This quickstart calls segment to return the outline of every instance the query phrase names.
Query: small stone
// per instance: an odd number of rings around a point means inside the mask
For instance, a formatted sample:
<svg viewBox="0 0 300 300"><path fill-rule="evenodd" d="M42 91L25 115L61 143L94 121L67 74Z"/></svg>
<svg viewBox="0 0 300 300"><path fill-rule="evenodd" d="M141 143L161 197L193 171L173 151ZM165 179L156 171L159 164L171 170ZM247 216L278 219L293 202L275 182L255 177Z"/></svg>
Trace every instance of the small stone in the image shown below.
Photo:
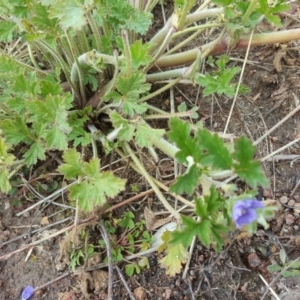
<svg viewBox="0 0 300 300"><path fill-rule="evenodd" d="M293 207L295 203L295 200L292 199L288 201L288 206Z"/></svg>
<svg viewBox="0 0 300 300"><path fill-rule="evenodd" d="M272 197L272 191L269 189L264 188L263 191L263 197L267 199L271 199Z"/></svg>
<svg viewBox="0 0 300 300"><path fill-rule="evenodd" d="M250 253L248 256L248 261L249 265L251 268L255 268L259 266L262 263L260 259L257 255L256 253Z"/></svg>
<svg viewBox="0 0 300 300"><path fill-rule="evenodd" d="M263 237L265 235L265 231L261 229L259 230L257 230L256 235L257 236L259 237Z"/></svg>
<svg viewBox="0 0 300 300"><path fill-rule="evenodd" d="M294 213L298 214L299 216L300 212L300 203L296 202L298 203L295 203L293 209L294 209Z"/></svg>
<svg viewBox="0 0 300 300"><path fill-rule="evenodd" d="M140 286L134 289L134 295L136 300L142 300L146 299L146 293L144 289Z"/></svg>
<svg viewBox="0 0 300 300"><path fill-rule="evenodd" d="M286 214L285 217L285 221L287 225L291 225L294 224L295 220L294 216L291 214Z"/></svg>
<svg viewBox="0 0 300 300"><path fill-rule="evenodd" d="M296 202L300 202L300 194L295 194L293 197L293 198Z"/></svg>
<svg viewBox="0 0 300 300"><path fill-rule="evenodd" d="M168 288L167 290L166 288L165 295L165 299L171 299L172 291L172 290Z"/></svg>
<svg viewBox="0 0 300 300"><path fill-rule="evenodd" d="M282 196L281 198L280 196L280 201L282 204L286 204L288 201L288 197L286 196Z"/></svg>
<svg viewBox="0 0 300 300"><path fill-rule="evenodd" d="M300 244L300 236L296 236L298 237L295 237L295 243L298 247Z"/></svg>
<svg viewBox="0 0 300 300"><path fill-rule="evenodd" d="M275 253L279 251L278 250L276 246L274 245L272 245L270 251L271 249L271 253Z"/></svg>

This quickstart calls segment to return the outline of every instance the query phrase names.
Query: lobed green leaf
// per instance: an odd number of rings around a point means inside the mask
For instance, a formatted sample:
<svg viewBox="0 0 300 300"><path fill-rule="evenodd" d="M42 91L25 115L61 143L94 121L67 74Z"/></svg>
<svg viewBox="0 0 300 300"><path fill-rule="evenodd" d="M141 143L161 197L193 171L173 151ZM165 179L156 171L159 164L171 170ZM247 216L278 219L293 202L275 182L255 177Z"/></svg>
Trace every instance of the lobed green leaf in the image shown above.
<svg viewBox="0 0 300 300"><path fill-rule="evenodd" d="M234 159L238 162L233 164L235 172L253 188L255 188L259 185L266 186L268 183L268 181L264 174L258 161L253 161L253 157L255 152L255 148L252 144L246 137L243 136L236 140L235 145L236 150L233 154Z"/></svg>

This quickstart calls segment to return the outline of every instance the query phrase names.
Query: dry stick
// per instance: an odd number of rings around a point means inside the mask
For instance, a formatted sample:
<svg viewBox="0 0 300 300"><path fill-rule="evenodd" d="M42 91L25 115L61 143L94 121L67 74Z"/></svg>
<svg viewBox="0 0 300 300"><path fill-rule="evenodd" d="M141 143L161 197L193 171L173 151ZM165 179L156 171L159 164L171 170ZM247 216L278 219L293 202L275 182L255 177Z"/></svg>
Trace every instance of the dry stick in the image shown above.
<svg viewBox="0 0 300 300"><path fill-rule="evenodd" d="M106 209L104 213L110 212L116 209L134 201L138 200L143 197L151 194L152 192L153 194L153 189L150 189L146 191L138 194L132 197L114 205L107 209Z"/></svg>
<svg viewBox="0 0 300 300"><path fill-rule="evenodd" d="M68 217L68 218L61 220L52 224L50 224L44 227L31 231L31 235L35 234L36 233L42 232L52 227L60 224L72 219L72 217ZM3 243L1 245L0 243L0 248L1 248L6 245L12 242L14 242L27 236L28 236L28 233L26 233L24 234L19 236Z"/></svg>
<svg viewBox="0 0 300 300"><path fill-rule="evenodd" d="M294 263L300 260L300 257L298 257L298 258L292 261L282 269L276 277L268 284L267 283L267 287L262 297L261 296L261 300L265 300L264 299L266 296L268 292L268 291L271 287L280 277L283 273L284 272L290 268Z"/></svg>
<svg viewBox="0 0 300 300"><path fill-rule="evenodd" d="M273 289L269 286L268 287L268 283L267 282L261 274L259 274L259 276L266 286L271 292L276 299L276 300L280 300L280 299Z"/></svg>
<svg viewBox="0 0 300 300"><path fill-rule="evenodd" d="M191 282L191 280L189 277L188 282L189 288L191 292L191 294L192 300L196 300L193 290Z"/></svg>
<svg viewBox="0 0 300 300"><path fill-rule="evenodd" d="M270 129L263 135L252 144L256 146L258 144L266 137L270 134L281 125L291 117L297 112L300 110L300 105L299 105L294 109L280 121ZM295 97L296 97L294 93L293 95Z"/></svg>
<svg viewBox="0 0 300 300"><path fill-rule="evenodd" d="M150 189L146 191L138 194L128 199L114 205L105 210L104 213L110 212L127 204L135 201L154 192L154 190L152 189ZM181 207L178 211L180 211L184 208L186 207L190 207L194 208L195 206L192 202L190 203L187 202L189 201L180 196L174 194L170 194L172 195L177 199L182 202L185 203L185 207ZM161 183L153 178L154 182L161 188L165 191L168 192L169 190L168 186L164 184ZM166 184L169 184L175 181L173 179L172 181L166 182Z"/></svg>
<svg viewBox="0 0 300 300"><path fill-rule="evenodd" d="M135 300L135 298L126 282L118 266L116 264L115 268L117 271L121 280L124 285L124 286L128 293L131 300Z"/></svg>
<svg viewBox="0 0 300 300"><path fill-rule="evenodd" d="M277 162L281 160L294 160L300 158L300 155L288 154L283 154L279 155L275 155L271 158L267 159L267 161L273 161Z"/></svg>
<svg viewBox="0 0 300 300"><path fill-rule="evenodd" d="M25 250L29 249L41 243L54 237L58 236L63 233L74 228L76 226L72 225L71 225L45 238L43 238L41 239L26 245L18 249L0 257L0 261L3 260L7 259L13 255L22 251ZM79 225L90 222L96 218L96 216L94 216L92 217L84 220L80 222L81 223L77 225Z"/></svg>
<svg viewBox="0 0 300 300"><path fill-rule="evenodd" d="M107 297L108 299L112 299L112 291L113 273L113 265L111 251L111 247L109 239L106 228L105 228L103 220L100 220L99 224L101 233L106 246L106 249L108 261L109 276L108 281L108 288Z"/></svg>
<svg viewBox="0 0 300 300"><path fill-rule="evenodd" d="M64 273L56 278L42 285L35 288L34 291L34 292L38 290L42 289L53 283L62 279L72 274L71 272L67 272L65 273Z"/></svg>
<svg viewBox="0 0 300 300"><path fill-rule="evenodd" d="M191 260L195 245L196 241L196 236L194 236L192 242L190 246L188 259L186 264L185 267L185 268L182 275L182 279L186 279L187 273L189 269Z"/></svg>
<svg viewBox="0 0 300 300"><path fill-rule="evenodd" d="M174 93L174 89L175 88L171 87L170 92L170 106L171 114L174 114L175 112L175 108ZM177 161L174 157L173 163L174 161L174 178L177 178L178 176L178 166ZM177 209L178 201L176 197L175 200L175 209Z"/></svg>
<svg viewBox="0 0 300 300"><path fill-rule="evenodd" d="M229 123L232 115L235 104L237 99L240 86L242 82L242 80L244 73L245 67L247 63L247 59L249 55L251 44L252 39L253 35L253 31L252 29L250 36L245 57L243 64L243 65L239 79L239 81L236 90L232 105L231 106L230 112L225 126L224 131L223 133L225 134L228 128Z"/></svg>
<svg viewBox="0 0 300 300"><path fill-rule="evenodd" d="M190 207L194 208L195 206L195 204L190 201L186 199L181 196L177 195L173 193L170 193L170 195L177 199L184 204ZM167 192L169 192L169 188L165 185L151 176L152 179L155 183L157 185L162 189ZM120 156L126 160L128 160L128 159L123 152L118 149L115 149L115 150ZM142 174L140 170L141 169L138 169L136 165L130 162L129 164L131 168L132 168L139 173ZM166 184L173 182L172 180L171 182L167 182Z"/></svg>
<svg viewBox="0 0 300 300"><path fill-rule="evenodd" d="M290 195L290 197L293 196L293 195L297 189L300 185L300 179L299 179L295 187L292 191Z"/></svg>
<svg viewBox="0 0 300 300"><path fill-rule="evenodd" d="M69 188L71 186L76 184L78 182L76 181L75 181L70 184L62 188L48 196L39 201L26 209L22 211L15 215L19 217L20 216L34 208L40 205L46 201L50 202L49 203L54 201L56 199L51 199L53 198L57 195L63 192Z"/></svg>
<svg viewBox="0 0 300 300"><path fill-rule="evenodd" d="M124 143L124 147L130 156L137 167L140 171L140 172L145 178L155 192L157 196L166 209L178 220L180 220L180 216L178 212L173 208L165 198L164 196L152 178L152 177L147 171L133 151L130 147L128 143Z"/></svg>
<svg viewBox="0 0 300 300"><path fill-rule="evenodd" d="M274 155L282 151L296 143L300 141L300 137L294 140L282 147L274 151L268 155L260 159L261 162L263 162L269 159Z"/></svg>

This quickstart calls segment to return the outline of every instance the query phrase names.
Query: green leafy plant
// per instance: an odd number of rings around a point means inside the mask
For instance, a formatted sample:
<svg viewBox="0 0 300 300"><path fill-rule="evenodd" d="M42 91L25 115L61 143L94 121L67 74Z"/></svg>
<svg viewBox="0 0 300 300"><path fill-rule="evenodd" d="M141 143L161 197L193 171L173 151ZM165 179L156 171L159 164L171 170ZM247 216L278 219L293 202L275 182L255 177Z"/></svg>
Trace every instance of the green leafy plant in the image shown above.
<svg viewBox="0 0 300 300"><path fill-rule="evenodd" d="M134 222L134 216L132 212L128 212L120 219L114 219L111 221L107 220L105 223L106 230L110 233L111 237L112 257L113 261L118 262L123 260L125 255L133 254L140 251L144 251L150 248L150 246L153 241L153 239L145 227L145 221L143 220ZM139 274L142 268L149 267L148 257L142 257L136 262L130 262L125 265L126 275L131 276L135 273ZM100 249L106 249L105 241L99 240Z"/></svg>
<svg viewBox="0 0 300 300"><path fill-rule="evenodd" d="M279 256L281 264L276 263L273 263L267 267L268 271L272 273L281 273L283 277L288 278L286 277L296 276L300 276L300 272L299 267L300 269L300 263L299 259L293 260L289 260L286 253L284 249L279 250Z"/></svg>
<svg viewBox="0 0 300 300"><path fill-rule="evenodd" d="M82 241L81 246L77 245L75 246L72 242L70 246L71 250L69 256L70 262L69 267L74 271L76 267L81 265L88 262L86 261L94 254L95 250L95 248L93 244L89 243L87 243L89 238L89 234L86 230L82 230L80 233L80 241Z"/></svg>
<svg viewBox="0 0 300 300"><path fill-rule="evenodd" d="M86 257L91 257L91 256L94 252L94 246L91 244L89 244L87 248L87 253L86 253L84 248L78 249L77 250L73 249L70 254L70 268L74 271L76 267L81 265L83 264Z"/></svg>
<svg viewBox="0 0 300 300"><path fill-rule="evenodd" d="M246 48L249 43L253 46L284 42L300 38L300 29L249 34L264 21L280 27L278 14L289 9L283 0L276 1L272 6L267 0L249 1L218 0L206 1L201 6L194 0L175 0L173 14L152 36L148 31L153 21L152 9L158 4L158 0L141 1L107 0L100 1L74 0L9 1L3 0L0 4L0 94L0 191L7 193L12 189L11 180L23 167L34 168L53 151L63 158L57 169L68 183L69 197L76 205L75 225L77 224L80 210L92 212L96 206L103 206L125 188L125 180L113 171L105 171L99 156L99 147L107 156L113 150L132 168L143 176L165 208L181 223L181 215L168 201L160 189L161 183L151 176L140 154L145 153L156 165L159 161L159 153L176 160L182 165L185 171L170 188L170 192L189 196L191 200L183 199L186 204L195 208L195 218L182 216L182 230L189 234L182 238L175 232L173 240L187 246L196 235L207 248L212 242L219 251L222 245L221 233L230 230L231 209L234 202L253 195L259 184L263 186L268 184L258 161L253 160L255 149L246 137L240 137L234 142L207 130L201 124L193 125L179 118L197 119L197 108L182 105L170 112L164 110L159 101L149 102L179 82L196 84L204 88L203 94L232 96L238 87L236 76L240 71L238 67L232 67L228 56L223 55L214 61L213 56L233 50ZM132 244L142 232L136 233L132 216L128 213L119 225L125 228L124 238L126 242L114 248L113 256L118 260L122 259L122 251L133 251ZM246 182L250 190L238 196L233 185L223 185L217 180L233 175ZM188 50L183 50L195 37L212 27L218 34L216 38ZM169 119L170 132L153 125L157 119ZM214 70L203 74L200 70L206 60ZM78 263L80 255L74 252L74 261ZM201 198L195 194L196 188L202 192ZM272 211L265 208L264 213L269 216ZM91 151L91 158L86 156L87 148ZM242 86L238 92L247 92L246 88ZM138 270L135 264L127 270ZM147 234L143 243L149 243ZM265 224L262 216L259 220Z"/></svg>

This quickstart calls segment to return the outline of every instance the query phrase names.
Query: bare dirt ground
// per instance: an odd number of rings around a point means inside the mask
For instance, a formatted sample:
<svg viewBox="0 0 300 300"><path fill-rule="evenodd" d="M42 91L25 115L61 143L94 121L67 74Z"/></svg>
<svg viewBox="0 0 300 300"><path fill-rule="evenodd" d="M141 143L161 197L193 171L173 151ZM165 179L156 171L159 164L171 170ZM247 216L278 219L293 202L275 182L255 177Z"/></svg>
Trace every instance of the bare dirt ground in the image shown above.
<svg viewBox="0 0 300 300"><path fill-rule="evenodd" d="M113 285L113 299L184 299L214 300L225 299L275 299L262 281L261 276L270 284L280 299L291 300L300 299L299 292L300 277L291 277L285 278L279 273L270 273L266 266L279 261L279 251L284 248L290 261L299 257L300 231L300 142L298 142L262 163L270 184L268 189L259 190L259 196L265 199L273 199L282 205L275 218L270 221L270 228L266 231L261 228L256 235L249 236L235 232L228 239L227 244L222 252L218 254L197 242L193 250L186 277L182 278L182 273L174 277L167 276L157 262L163 254L153 253L149 255L152 267L143 270L138 276L126 277L123 264L118 265L130 291L127 291L118 272L114 270L112 279ZM20 184L19 190L11 197L0 195L0 255L13 254L0 262L0 299L21 299L20 293L27 284L36 287L51 283L37 291L33 299L61 300L82 299L106 299L108 269L77 274L58 268L59 245L65 236L59 235L39 244L33 248L15 253L21 246L45 238L72 224L72 211L57 212L58 206L38 207L19 217L15 214L34 204L30 201L30 192L24 184ZM237 136L244 134L254 142L270 129L281 121L300 104L300 49L299 40L283 45L268 45L252 50L248 58L249 62L245 69L243 83L251 88L251 92L238 98L229 125L228 132ZM199 117L208 129L218 132L224 129L233 100L225 97L211 98L202 98L201 89L192 86L178 85L174 90L177 106L185 100L190 107L199 105ZM257 145L257 159L262 159L271 153L300 137L300 113L296 112ZM152 193L141 201L133 202L124 208L114 210L113 215L117 219L124 211L133 211L137 219L143 218L144 207L147 206L157 213L161 208ZM138 183L141 192L149 189L141 178L129 172L122 177L130 178L130 183ZM283 21L287 29L299 25L299 14L292 17L284 16ZM120 202L134 196L129 187L115 202ZM229 55L242 60L231 63L241 66L245 53L241 51ZM157 100L168 104L169 93L165 93ZM25 174L27 180L35 181L30 174ZM161 172L166 171L166 166L158 166ZM55 162L50 167L53 171L56 167ZM65 277L50 283L61 275ZM60 224L55 223L61 220L66 220ZM57 224L52 227L46 227L52 224ZM61 201L67 203L66 199Z"/></svg>

